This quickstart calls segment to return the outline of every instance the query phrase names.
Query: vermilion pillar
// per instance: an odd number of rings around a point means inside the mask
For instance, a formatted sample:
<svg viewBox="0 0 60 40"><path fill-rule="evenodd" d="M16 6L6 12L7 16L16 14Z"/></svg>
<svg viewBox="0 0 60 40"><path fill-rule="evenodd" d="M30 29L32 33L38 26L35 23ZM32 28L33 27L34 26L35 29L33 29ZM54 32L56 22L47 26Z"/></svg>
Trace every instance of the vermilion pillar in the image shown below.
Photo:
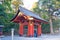
<svg viewBox="0 0 60 40"><path fill-rule="evenodd" d="M23 36L23 28L24 24L21 22L20 21L19 31L19 35L22 36Z"/></svg>
<svg viewBox="0 0 60 40"><path fill-rule="evenodd" d="M39 24L37 30L37 35L40 36L42 32L41 28L41 24Z"/></svg>
<svg viewBox="0 0 60 40"><path fill-rule="evenodd" d="M29 21L28 26L28 36L33 37L34 35L34 26L33 22Z"/></svg>

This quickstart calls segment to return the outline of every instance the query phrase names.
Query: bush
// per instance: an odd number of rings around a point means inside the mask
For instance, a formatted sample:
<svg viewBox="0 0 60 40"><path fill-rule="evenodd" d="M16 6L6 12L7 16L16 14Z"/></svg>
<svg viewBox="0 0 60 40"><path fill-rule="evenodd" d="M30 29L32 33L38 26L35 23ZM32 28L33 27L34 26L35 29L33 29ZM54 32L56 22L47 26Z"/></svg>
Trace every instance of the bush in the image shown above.
<svg viewBox="0 0 60 40"><path fill-rule="evenodd" d="M50 33L50 28L49 24L42 24L42 33Z"/></svg>

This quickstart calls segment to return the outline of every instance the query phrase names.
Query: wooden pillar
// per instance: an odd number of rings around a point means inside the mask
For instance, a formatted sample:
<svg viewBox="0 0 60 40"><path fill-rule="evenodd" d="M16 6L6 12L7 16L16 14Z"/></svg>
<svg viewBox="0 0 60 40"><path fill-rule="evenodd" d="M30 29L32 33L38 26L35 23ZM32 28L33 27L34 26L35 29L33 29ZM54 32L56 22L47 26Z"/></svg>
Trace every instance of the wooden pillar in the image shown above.
<svg viewBox="0 0 60 40"><path fill-rule="evenodd" d="M39 24L37 30L37 35L40 36L42 32L41 28L41 24Z"/></svg>
<svg viewBox="0 0 60 40"><path fill-rule="evenodd" d="M19 31L19 35L22 36L23 36L23 29L24 31L23 27L25 25L21 22L20 21Z"/></svg>
<svg viewBox="0 0 60 40"><path fill-rule="evenodd" d="M28 35L29 37L33 37L34 35L34 23L31 21L29 21L28 26Z"/></svg>

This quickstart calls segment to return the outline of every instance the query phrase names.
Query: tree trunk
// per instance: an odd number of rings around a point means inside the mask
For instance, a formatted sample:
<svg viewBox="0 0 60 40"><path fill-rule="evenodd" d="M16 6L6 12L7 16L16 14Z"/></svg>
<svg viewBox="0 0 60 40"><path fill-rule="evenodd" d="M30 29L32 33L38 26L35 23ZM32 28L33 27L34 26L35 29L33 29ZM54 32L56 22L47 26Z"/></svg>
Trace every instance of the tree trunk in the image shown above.
<svg viewBox="0 0 60 40"><path fill-rule="evenodd" d="M53 29L52 19L51 16L49 21L50 23L50 33L53 34L54 34Z"/></svg>

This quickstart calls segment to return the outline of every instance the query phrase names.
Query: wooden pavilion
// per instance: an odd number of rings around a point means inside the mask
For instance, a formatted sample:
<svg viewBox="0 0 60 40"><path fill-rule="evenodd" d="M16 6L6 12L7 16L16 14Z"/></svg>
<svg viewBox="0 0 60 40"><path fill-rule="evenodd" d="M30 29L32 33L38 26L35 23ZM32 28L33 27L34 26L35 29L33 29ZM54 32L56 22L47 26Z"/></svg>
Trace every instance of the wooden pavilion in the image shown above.
<svg viewBox="0 0 60 40"><path fill-rule="evenodd" d="M40 17L38 17L40 16L36 14L31 11L26 9L26 8L20 6L17 13L13 19L11 21L18 23L19 23L20 27L19 25L19 35L22 36L23 36L25 32L27 36L32 36L33 37L34 36L34 32L36 32L38 37L39 36L40 36L42 32L41 25L41 23L48 23L48 22Z"/></svg>

